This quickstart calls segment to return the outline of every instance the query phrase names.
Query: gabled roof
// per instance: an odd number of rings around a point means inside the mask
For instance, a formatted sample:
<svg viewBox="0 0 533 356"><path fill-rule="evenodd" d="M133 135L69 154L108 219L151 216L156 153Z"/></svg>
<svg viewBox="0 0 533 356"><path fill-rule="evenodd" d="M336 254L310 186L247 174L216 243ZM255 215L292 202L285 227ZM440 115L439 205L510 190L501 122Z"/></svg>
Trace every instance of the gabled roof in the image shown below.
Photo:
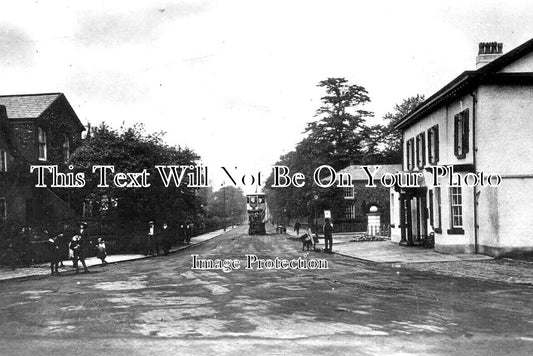
<svg viewBox="0 0 533 356"><path fill-rule="evenodd" d="M453 99L476 87L481 83L485 82L519 80L533 83L533 77L528 73L496 73L518 59L533 51L533 38L475 71L465 71L418 106L411 112L398 121L394 126L397 129L403 129L411 125L441 106Z"/></svg>
<svg viewBox="0 0 533 356"><path fill-rule="evenodd" d="M402 170L402 164L391 164L387 165L383 164L369 164L365 165L370 171L373 175L374 179L380 179L386 173L394 174ZM344 168L337 173L348 173L352 176L352 181L367 181L367 175L363 169L363 165L354 165ZM374 167L378 167L380 168L376 171Z"/></svg>
<svg viewBox="0 0 533 356"><path fill-rule="evenodd" d="M63 94L61 93L47 93L45 94L36 94L10 95L0 96L0 104L6 107L8 119L35 119L41 116L46 109Z"/></svg>

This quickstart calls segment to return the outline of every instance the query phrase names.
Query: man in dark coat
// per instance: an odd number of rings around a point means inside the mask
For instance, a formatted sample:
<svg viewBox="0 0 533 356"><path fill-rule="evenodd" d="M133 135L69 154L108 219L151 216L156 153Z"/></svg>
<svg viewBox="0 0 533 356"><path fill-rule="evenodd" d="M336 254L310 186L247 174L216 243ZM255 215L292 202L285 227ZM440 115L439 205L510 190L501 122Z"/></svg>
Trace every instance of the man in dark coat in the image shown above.
<svg viewBox="0 0 533 356"><path fill-rule="evenodd" d="M165 221L162 226L162 230L160 233L160 239L165 256L166 254L167 256L169 252L171 247L172 241L172 233L170 229L169 230L168 225Z"/></svg>
<svg viewBox="0 0 533 356"><path fill-rule="evenodd" d="M297 234L298 237L299 235L299 230L301 226L300 222L298 221L300 220L297 220L294 226L294 230Z"/></svg>
<svg viewBox="0 0 533 356"><path fill-rule="evenodd" d="M332 235L333 227L330 223L330 222L329 218L326 218L325 221L324 228L323 228L325 240L325 252L327 252L331 253L332 251Z"/></svg>
<svg viewBox="0 0 533 356"><path fill-rule="evenodd" d="M146 255L150 254L155 255L155 254L159 255L159 238L156 233L155 229L155 225L154 221L149 221L149 227L148 232L146 236L147 238L146 243L147 247L146 248L147 252Z"/></svg>
<svg viewBox="0 0 533 356"><path fill-rule="evenodd" d="M58 269L60 258L60 248L59 243L60 239L63 235L62 234L54 236L50 236L48 240L48 248L50 264L51 273L52 275L57 274L59 274Z"/></svg>

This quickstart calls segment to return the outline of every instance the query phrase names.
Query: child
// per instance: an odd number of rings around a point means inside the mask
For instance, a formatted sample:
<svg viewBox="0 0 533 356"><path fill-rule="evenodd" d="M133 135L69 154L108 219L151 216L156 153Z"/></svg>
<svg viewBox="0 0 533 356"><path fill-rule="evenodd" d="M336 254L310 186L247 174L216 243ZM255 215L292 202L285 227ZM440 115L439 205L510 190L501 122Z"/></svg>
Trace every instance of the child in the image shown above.
<svg viewBox="0 0 533 356"><path fill-rule="evenodd" d="M97 253L97 257L101 260L103 265L107 264L107 262L105 261L106 255L107 257L106 251L106 247L105 242L101 239L103 238L98 238L97 246L96 246L98 251Z"/></svg>

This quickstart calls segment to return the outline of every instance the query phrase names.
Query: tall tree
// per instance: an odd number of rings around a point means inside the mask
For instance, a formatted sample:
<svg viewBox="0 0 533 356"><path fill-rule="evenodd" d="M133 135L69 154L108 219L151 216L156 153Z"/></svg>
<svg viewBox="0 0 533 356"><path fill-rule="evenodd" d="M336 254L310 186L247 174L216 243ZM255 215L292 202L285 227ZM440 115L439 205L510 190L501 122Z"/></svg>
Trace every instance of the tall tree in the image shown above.
<svg viewBox="0 0 533 356"><path fill-rule="evenodd" d="M295 150L281 157L277 164L288 166L292 173L301 171L307 178L306 186L300 188L292 187L272 189L267 189L268 199L272 213L281 221L286 221L290 218L310 216L322 209L342 209L344 200L337 198L336 190L320 188L313 184L312 178L314 170L321 165L329 165L338 170L350 165L364 162L366 142L364 133L366 132L365 119L373 114L363 109L364 105L371 101L364 87L349 83L345 78L329 78L318 83L318 87L324 88L326 94L321 99L321 105L316 112L317 120L308 124L305 130L307 136L297 144ZM267 187L271 186L273 179L271 175L267 181Z"/></svg>
<svg viewBox="0 0 533 356"><path fill-rule="evenodd" d="M349 84L345 78L329 78L319 82L318 87L324 88L326 95L321 98L322 105L316 112L316 116L321 118L308 124L305 130L308 135L307 139L308 143L315 147L315 153L318 160L324 161L336 169L340 169L361 160L363 156L362 148L363 138L361 134L363 130L366 117L372 116L371 112L363 109L364 104L371 102L365 87L354 84Z"/></svg>

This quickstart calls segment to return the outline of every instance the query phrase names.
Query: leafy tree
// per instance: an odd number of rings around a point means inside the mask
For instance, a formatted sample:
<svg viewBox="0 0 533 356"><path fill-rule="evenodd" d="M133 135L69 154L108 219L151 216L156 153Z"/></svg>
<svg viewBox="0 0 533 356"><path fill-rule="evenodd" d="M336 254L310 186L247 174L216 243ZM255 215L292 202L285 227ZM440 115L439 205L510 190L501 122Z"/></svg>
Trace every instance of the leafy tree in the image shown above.
<svg viewBox="0 0 533 356"><path fill-rule="evenodd" d="M335 169L341 169L362 159L363 153L362 149L363 141L362 133L364 126L365 118L373 115L361 107L371 101L365 88L354 84L349 84L345 78L329 78L320 82L318 86L325 89L326 95L321 98L322 105L316 112L316 116L320 117L319 120L309 123L304 131L309 136L304 140L316 148L316 157L320 160L325 161Z"/></svg>
<svg viewBox="0 0 533 356"><path fill-rule="evenodd" d="M322 165L332 166L335 170L339 170L349 165L363 162L365 158L366 137L367 129L365 125L365 118L372 116L371 112L363 109L364 105L371 101L364 87L348 83L345 78L330 78L320 82L317 86L324 88L326 94L321 99L321 106L316 110L316 115L319 119L308 124L305 130L307 136L296 146L295 150L281 157L277 164L287 166L292 173L301 171L307 178L306 186L299 188L291 187L272 189L267 189L271 212L281 222L285 222L291 218L307 216L311 217L316 213L324 209L342 210L345 203L338 188L326 189L320 188L313 184L312 176L316 168ZM266 183L267 187L271 186L274 178L270 176Z"/></svg>
<svg viewBox="0 0 533 356"><path fill-rule="evenodd" d="M85 199L92 202L94 216L118 224L112 229L131 231L137 229L145 229L147 220L156 220L156 225L165 220L171 225L181 221L196 221L202 213L202 204L196 189L188 187L182 183L180 187L164 186L154 165L195 165L200 156L187 148L169 146L163 142L164 133L146 133L142 125L115 130L102 123L74 153L71 159L72 164L80 171L85 173L86 186L75 191L77 195L76 199L80 201ZM115 172L142 172L145 168L150 175L149 180L150 188L119 188L110 183L108 187L97 187L99 175L91 171L94 165L107 165L114 166Z"/></svg>
<svg viewBox="0 0 533 356"><path fill-rule="evenodd" d="M398 130L394 129L394 125L402 118L411 112L426 99L423 95L417 94L417 95L406 98L400 104L396 104L393 112L386 113L383 118L387 125L381 128L383 135L381 139L384 146L381 154L388 163L398 163L402 161L402 133Z"/></svg>
<svg viewBox="0 0 533 356"><path fill-rule="evenodd" d="M219 190L210 194L207 198L207 217L216 219L223 222L225 218L226 223L239 223L244 221L246 213L246 198L241 188L230 186L226 186Z"/></svg>

